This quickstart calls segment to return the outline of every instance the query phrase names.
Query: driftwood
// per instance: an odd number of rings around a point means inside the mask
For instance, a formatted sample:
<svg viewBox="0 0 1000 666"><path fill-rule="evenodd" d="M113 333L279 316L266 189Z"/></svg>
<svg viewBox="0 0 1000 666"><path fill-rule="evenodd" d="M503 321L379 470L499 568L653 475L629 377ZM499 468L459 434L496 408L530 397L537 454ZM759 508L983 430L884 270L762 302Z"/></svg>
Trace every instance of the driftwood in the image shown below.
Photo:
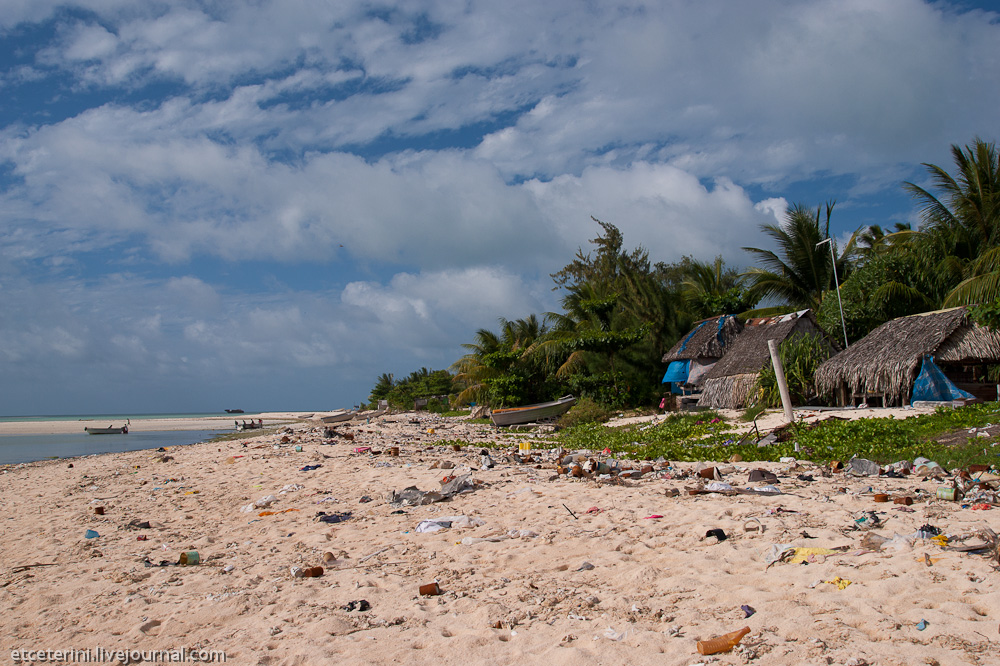
<svg viewBox="0 0 1000 666"><path fill-rule="evenodd" d="M11 573L19 573L28 569L38 567L54 566L60 563L33 563L35 564L20 565L12 568Z"/></svg>
<svg viewBox="0 0 1000 666"><path fill-rule="evenodd" d="M359 563L362 563L380 554L393 548L395 546L389 546L380 549L370 554L365 556L358 560Z"/></svg>

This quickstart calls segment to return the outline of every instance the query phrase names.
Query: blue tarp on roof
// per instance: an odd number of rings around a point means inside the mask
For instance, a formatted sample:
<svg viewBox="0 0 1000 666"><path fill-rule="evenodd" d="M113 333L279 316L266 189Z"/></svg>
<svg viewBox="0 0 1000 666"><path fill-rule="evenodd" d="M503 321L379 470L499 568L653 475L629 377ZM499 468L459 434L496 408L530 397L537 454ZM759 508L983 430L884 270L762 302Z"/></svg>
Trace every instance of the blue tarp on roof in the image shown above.
<svg viewBox="0 0 1000 666"><path fill-rule="evenodd" d="M930 355L925 355L920 372L914 384L911 401L949 401L964 398L975 398L971 395L955 386L935 363Z"/></svg>
<svg viewBox="0 0 1000 666"><path fill-rule="evenodd" d="M687 381L689 374L690 360L678 360L670 363L662 380L662 383L675 382L683 382Z"/></svg>
<svg viewBox="0 0 1000 666"><path fill-rule="evenodd" d="M706 322L702 322L696 327L686 336L677 352L679 353L685 350L688 342Z"/></svg>
<svg viewBox="0 0 1000 666"><path fill-rule="evenodd" d="M719 317L716 336L718 341L719 341L720 345L725 346L725 342L722 336L722 332L725 322L729 318L734 316L732 315L723 315Z"/></svg>

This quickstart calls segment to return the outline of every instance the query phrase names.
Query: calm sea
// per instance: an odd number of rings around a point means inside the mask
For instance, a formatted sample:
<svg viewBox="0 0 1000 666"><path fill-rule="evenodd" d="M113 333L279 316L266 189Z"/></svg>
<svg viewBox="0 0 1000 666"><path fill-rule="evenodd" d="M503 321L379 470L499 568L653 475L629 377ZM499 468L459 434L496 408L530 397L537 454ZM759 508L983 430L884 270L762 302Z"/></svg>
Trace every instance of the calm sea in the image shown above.
<svg viewBox="0 0 1000 666"><path fill-rule="evenodd" d="M66 458L103 453L129 451L186 445L208 440L222 432L232 432L231 426L214 430L160 431L132 431L123 435L90 435L81 431L70 434L24 435L0 435L0 464L12 464L57 458ZM0 421L9 422L60 421L90 420L89 425L121 425L127 420L193 418L212 416L230 416L236 418L249 418L249 413L231 415L223 413L176 414L122 414L88 415L14 416L0 417Z"/></svg>

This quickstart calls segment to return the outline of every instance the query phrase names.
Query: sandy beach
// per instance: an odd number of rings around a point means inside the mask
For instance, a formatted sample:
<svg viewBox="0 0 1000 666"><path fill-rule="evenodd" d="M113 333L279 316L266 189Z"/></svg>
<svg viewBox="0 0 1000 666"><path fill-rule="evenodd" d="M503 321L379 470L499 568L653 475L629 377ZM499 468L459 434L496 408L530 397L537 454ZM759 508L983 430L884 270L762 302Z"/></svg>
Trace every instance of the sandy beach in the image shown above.
<svg viewBox="0 0 1000 666"><path fill-rule="evenodd" d="M12 651L42 650L212 650L236 664L648 664L929 665L997 663L1000 593L996 565L982 555L947 548L974 542L983 526L1000 532L1000 510L977 510L935 497L935 479L846 476L806 462L765 463L716 461L724 480L737 489L772 486L781 492L688 493L712 481L691 476L697 463L662 463L635 479L575 478L557 473L554 454L538 452L524 464L493 449L494 468L484 469L477 444L500 438L492 427L412 412L339 426L337 437L325 438L322 425L287 413L262 418L287 423L266 435L242 440L24 464L0 469L0 495L3 505L0 633L7 637L0 659L13 664ZM734 652L700 656L696 642L744 627L751 630ZM429 504L413 504L428 491L443 491L446 476L467 481L467 491ZM760 468L773 473L779 483L748 483L749 472ZM916 536L926 526L941 528L950 542ZM503 436L512 453L533 435ZM321 577L295 577L296 569L324 567ZM197 551L198 565L178 566L180 554ZM780 411L757 421L763 429L782 422ZM889 415L887 410L846 410L846 416ZM421 596L419 587L437 582L441 595ZM878 528L865 516L876 510ZM920 412L899 409L896 418ZM891 500L912 497L910 506Z"/></svg>

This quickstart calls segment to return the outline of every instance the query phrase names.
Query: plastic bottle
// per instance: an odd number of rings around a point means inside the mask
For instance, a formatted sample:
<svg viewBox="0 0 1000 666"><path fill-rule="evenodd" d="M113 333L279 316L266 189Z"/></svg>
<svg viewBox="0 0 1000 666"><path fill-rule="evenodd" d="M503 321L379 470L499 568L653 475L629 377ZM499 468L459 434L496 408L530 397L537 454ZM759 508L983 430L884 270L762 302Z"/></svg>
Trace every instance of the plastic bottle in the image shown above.
<svg viewBox="0 0 1000 666"><path fill-rule="evenodd" d="M697 651L703 655L710 655L723 652L727 652L733 649L750 630L749 626L742 629L728 633L722 636L708 640L697 642Z"/></svg>

